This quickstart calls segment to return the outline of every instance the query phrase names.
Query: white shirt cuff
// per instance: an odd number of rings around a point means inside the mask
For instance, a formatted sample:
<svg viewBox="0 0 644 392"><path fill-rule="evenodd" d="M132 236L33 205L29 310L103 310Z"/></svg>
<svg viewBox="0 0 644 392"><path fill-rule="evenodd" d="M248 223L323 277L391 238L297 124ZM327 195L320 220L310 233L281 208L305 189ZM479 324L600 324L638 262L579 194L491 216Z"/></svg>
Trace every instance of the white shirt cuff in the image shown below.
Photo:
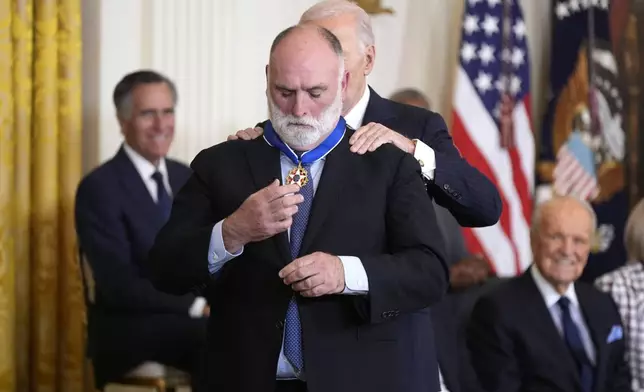
<svg viewBox="0 0 644 392"><path fill-rule="evenodd" d="M339 256L340 259L343 265L345 278L345 288L342 294L357 295L363 295L368 293L369 289L368 278L362 262L358 257L350 256Z"/></svg>
<svg viewBox="0 0 644 392"><path fill-rule="evenodd" d="M203 317L203 313L207 303L206 299L202 297L196 297L195 301L194 301L189 310L189 314L191 318L199 318Z"/></svg>
<svg viewBox="0 0 644 392"><path fill-rule="evenodd" d="M208 254L208 268L210 273L214 274L222 268L226 262L242 254L244 249L244 246L237 252L233 254L229 253L225 248L222 230L224 220L222 220L213 227Z"/></svg>
<svg viewBox="0 0 644 392"><path fill-rule="evenodd" d="M436 167L436 162L435 153L433 149L418 139L414 139L416 146L414 153L414 157L420 164L423 176L430 180L434 180L434 174Z"/></svg>

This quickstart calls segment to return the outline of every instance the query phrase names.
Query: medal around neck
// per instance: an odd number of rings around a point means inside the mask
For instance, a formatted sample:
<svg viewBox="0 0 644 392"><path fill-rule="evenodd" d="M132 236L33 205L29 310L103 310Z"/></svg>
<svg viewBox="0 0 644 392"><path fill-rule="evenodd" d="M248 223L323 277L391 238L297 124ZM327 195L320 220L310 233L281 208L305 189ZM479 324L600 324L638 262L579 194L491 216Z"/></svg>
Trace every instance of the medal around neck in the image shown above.
<svg viewBox="0 0 644 392"><path fill-rule="evenodd" d="M288 185L295 183L302 188L310 181L310 175L304 165L308 166L323 158L333 150L341 141L346 131L346 122L341 116L335 128L320 145L313 149L305 152L299 157L289 146L284 143L274 129L270 120L264 125L264 140L271 146L277 148L297 166L288 172L285 183Z"/></svg>
<svg viewBox="0 0 644 392"><path fill-rule="evenodd" d="M290 170L287 176L286 181L287 185L293 184L297 184L301 188L305 186L309 181L309 174L307 170L300 163L298 166Z"/></svg>

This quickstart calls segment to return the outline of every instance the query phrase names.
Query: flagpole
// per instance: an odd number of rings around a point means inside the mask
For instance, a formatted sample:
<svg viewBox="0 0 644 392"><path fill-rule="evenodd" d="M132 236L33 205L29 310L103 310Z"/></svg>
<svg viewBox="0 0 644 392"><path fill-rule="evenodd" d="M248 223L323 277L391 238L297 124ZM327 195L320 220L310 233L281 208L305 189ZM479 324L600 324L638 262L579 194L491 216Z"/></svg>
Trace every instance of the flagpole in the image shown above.
<svg viewBox="0 0 644 392"><path fill-rule="evenodd" d="M593 59L593 55L595 46L595 29L594 6L591 5L588 9L587 13L588 21L587 25L588 29L587 61L588 73L588 84L589 88L588 93L588 106L590 113L590 130L592 136L597 136L599 129L598 129L596 105L594 92L595 88L595 77L596 73L595 66Z"/></svg>
<svg viewBox="0 0 644 392"><path fill-rule="evenodd" d="M503 13L501 26L502 30L502 43L501 54L502 68L501 72L504 82L504 89L501 93L499 105L500 118L501 148L511 148L514 144L512 120L513 105L510 93L511 81L511 48L512 44L511 40L512 36L510 23L511 19L512 0L503 0ZM508 55L506 59L506 52Z"/></svg>

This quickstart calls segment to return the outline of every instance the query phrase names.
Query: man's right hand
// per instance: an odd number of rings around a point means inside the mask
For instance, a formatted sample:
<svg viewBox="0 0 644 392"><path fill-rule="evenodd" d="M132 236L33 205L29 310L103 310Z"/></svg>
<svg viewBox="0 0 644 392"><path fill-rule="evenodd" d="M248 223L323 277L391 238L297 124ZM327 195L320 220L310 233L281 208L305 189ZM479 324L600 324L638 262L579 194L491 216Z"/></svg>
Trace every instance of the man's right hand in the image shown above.
<svg viewBox="0 0 644 392"><path fill-rule="evenodd" d="M249 128L242 130L240 130L235 134L228 136L227 140L235 140L239 139L246 140L251 140L256 138L262 135L264 130L260 127L256 127L254 128Z"/></svg>
<svg viewBox="0 0 644 392"><path fill-rule="evenodd" d="M302 195L298 193L300 189L297 184L283 185L276 179L273 183L248 197L234 213L224 220L222 228L222 233L225 249L231 253L236 253L247 243L260 241L287 230L292 225L292 217L298 210L298 204L304 200Z"/></svg>

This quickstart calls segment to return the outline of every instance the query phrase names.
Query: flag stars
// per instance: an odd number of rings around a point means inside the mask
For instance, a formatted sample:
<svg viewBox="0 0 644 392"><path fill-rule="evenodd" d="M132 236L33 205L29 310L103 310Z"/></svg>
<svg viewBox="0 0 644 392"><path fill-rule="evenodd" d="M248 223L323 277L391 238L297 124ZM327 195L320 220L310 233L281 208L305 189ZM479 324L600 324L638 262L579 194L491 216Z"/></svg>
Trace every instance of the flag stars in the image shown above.
<svg viewBox="0 0 644 392"><path fill-rule="evenodd" d="M502 0L487 0L488 6L489 8L493 8L500 4Z"/></svg>
<svg viewBox="0 0 644 392"><path fill-rule="evenodd" d="M467 15L465 18L464 25L463 27L467 35L471 35L475 32L479 31L479 19L477 16L473 15Z"/></svg>
<svg viewBox="0 0 644 392"><path fill-rule="evenodd" d="M480 71L474 83L478 90L479 90L480 94L484 94L492 88L492 79L490 74Z"/></svg>
<svg viewBox="0 0 644 392"><path fill-rule="evenodd" d="M482 63L486 66L490 64L491 62L495 60L494 53L495 50L493 46L483 43L480 50L479 49L478 55Z"/></svg>
<svg viewBox="0 0 644 392"><path fill-rule="evenodd" d="M484 20L482 24L482 27L485 32L486 36L491 36L495 33L499 33L499 18L486 14Z"/></svg>
<svg viewBox="0 0 644 392"><path fill-rule="evenodd" d="M578 12L581 10L579 0L570 0L568 6L571 11Z"/></svg>
<svg viewBox="0 0 644 392"><path fill-rule="evenodd" d="M517 20L513 27L513 32L518 40L522 40L525 37L526 33L526 26L523 20L521 19L517 19Z"/></svg>
<svg viewBox="0 0 644 392"><path fill-rule="evenodd" d="M610 91L611 96L616 99L619 98L619 92L617 88L615 87L613 87Z"/></svg>
<svg viewBox="0 0 644 392"><path fill-rule="evenodd" d="M609 8L609 0L561 0L555 7L555 12L557 16L560 20L570 16L575 13L578 13L587 10L592 7L608 10Z"/></svg>
<svg viewBox="0 0 644 392"><path fill-rule="evenodd" d="M465 41L461 49L461 55L463 62L467 64L468 63L477 57L476 52L476 45L473 44Z"/></svg>
<svg viewBox="0 0 644 392"><path fill-rule="evenodd" d="M521 85L522 81L521 80L518 76L514 75L513 75L510 80L510 92L512 96L516 96L521 90Z"/></svg>
<svg viewBox="0 0 644 392"><path fill-rule="evenodd" d="M558 19L561 20L571 15L570 14L567 4L563 2L559 3L558 3L555 9L555 13L556 13Z"/></svg>
<svg viewBox="0 0 644 392"><path fill-rule="evenodd" d="M477 5L479 3L485 0L468 0L470 6L473 7Z"/></svg>
<svg viewBox="0 0 644 392"><path fill-rule="evenodd" d="M524 58L525 54L523 50L522 50L518 47L514 47L512 51L511 59L510 60L512 64L513 64L515 68L519 68L524 62Z"/></svg>

